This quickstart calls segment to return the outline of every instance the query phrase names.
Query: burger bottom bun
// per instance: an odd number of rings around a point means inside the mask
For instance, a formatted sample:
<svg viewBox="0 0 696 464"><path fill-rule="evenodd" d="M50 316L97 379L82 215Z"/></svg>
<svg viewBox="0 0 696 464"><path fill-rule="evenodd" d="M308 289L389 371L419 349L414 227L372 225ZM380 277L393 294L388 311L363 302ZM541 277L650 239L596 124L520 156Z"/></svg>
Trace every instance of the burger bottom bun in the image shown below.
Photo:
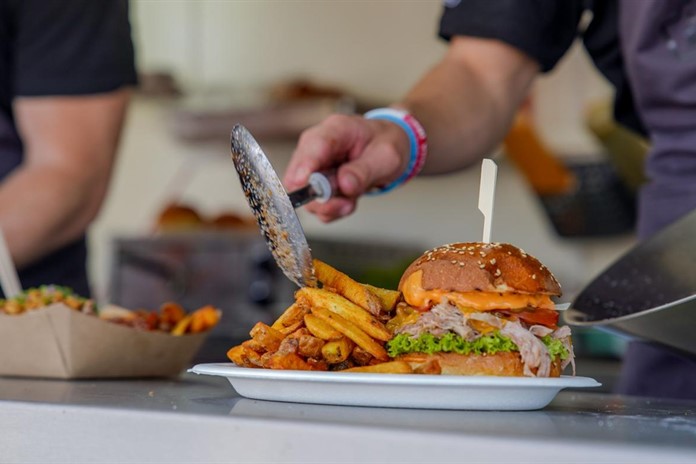
<svg viewBox="0 0 696 464"><path fill-rule="evenodd" d="M524 365L518 352L501 352L490 355L446 353L442 352L433 354L413 353L400 356L396 359L407 362L416 373L429 374L483 376L524 376ZM551 365L549 377L559 377L561 373L560 360L556 360Z"/></svg>

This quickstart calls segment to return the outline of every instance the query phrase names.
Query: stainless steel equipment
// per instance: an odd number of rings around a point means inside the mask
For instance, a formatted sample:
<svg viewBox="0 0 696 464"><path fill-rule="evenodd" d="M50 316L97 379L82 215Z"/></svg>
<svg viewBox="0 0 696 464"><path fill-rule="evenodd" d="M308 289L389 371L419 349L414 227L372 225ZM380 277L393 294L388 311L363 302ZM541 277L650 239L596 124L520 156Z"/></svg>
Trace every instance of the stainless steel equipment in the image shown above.
<svg viewBox="0 0 696 464"><path fill-rule="evenodd" d="M165 301L176 301L189 311L211 303L222 310L221 322L212 330L196 361L224 361L226 352L231 346L248 338L249 331L257 321L271 323L293 300L294 285L286 279L277 267L263 240L256 231L248 231L171 233L148 237L119 238L115 240L110 285L110 301L130 309L157 309Z"/></svg>
<svg viewBox="0 0 696 464"><path fill-rule="evenodd" d="M581 292L563 316L570 325L590 327L595 326L602 327L624 334L658 342L689 353L696 354L696 253L696 210L653 237L639 244L618 260L600 275Z"/></svg>

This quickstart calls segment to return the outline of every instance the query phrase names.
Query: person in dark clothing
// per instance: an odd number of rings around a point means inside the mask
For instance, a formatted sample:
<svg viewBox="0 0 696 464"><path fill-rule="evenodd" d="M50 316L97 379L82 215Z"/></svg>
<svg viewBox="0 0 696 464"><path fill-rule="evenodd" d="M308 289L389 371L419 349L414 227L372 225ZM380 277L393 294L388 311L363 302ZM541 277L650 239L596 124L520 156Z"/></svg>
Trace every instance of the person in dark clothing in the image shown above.
<svg viewBox="0 0 696 464"><path fill-rule="evenodd" d="M86 267L87 249L85 239L86 230L98 211L106 193L129 96L129 87L136 83L133 46L131 41L127 0L0 0L0 224L24 288L47 284L65 285L84 296L90 295Z"/></svg>
<svg viewBox="0 0 696 464"><path fill-rule="evenodd" d="M620 124L649 138L652 146L644 167L648 181L641 189L638 200L638 236L643 240L696 208L696 0L445 0L439 35L450 42L446 55L402 99L391 107L371 111L362 116L334 115L302 133L283 179L288 190L303 186L312 172L336 167L340 196L325 203L314 202L306 208L326 222L352 213L360 196L372 190L386 191L401 185L419 173L436 174L469 167L496 148L506 134L536 75L551 70L579 36L596 66L615 88L614 116ZM619 385L623 393L696 398L696 361L682 354L669 353L659 347L634 343L628 351L624 363L626 376ZM680 379L656 378L653 370L657 359ZM650 358L650 365L639 362L644 357Z"/></svg>

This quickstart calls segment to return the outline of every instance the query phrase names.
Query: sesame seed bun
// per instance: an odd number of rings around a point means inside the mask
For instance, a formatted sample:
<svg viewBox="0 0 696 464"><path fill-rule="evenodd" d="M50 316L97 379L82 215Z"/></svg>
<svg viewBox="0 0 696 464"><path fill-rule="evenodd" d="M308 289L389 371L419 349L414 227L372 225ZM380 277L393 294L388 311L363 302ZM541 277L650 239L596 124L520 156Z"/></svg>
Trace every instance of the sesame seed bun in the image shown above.
<svg viewBox="0 0 696 464"><path fill-rule="evenodd" d="M511 244L471 242L473 243L455 243L442 246L429 250L411 264L404 272L399 284L399 290L403 291L404 283L409 276L418 271L422 271L421 286L423 290L440 290L446 292L463 292L516 293L561 296L561 289L559 283L549 270L537 259Z"/></svg>

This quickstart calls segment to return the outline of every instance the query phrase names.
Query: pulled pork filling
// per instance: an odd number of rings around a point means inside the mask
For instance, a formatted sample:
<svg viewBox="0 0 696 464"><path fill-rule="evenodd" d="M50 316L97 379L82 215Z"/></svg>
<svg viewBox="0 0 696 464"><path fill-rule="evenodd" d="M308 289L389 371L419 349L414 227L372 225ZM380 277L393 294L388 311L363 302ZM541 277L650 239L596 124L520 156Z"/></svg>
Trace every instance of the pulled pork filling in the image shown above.
<svg viewBox="0 0 696 464"><path fill-rule="evenodd" d="M569 327L564 326L554 329L541 325L529 325L522 321L503 319L493 311L464 313L454 306L444 301L418 317L416 321L395 328L395 337L388 345L391 356L413 352L422 351L431 353L441 351L462 353L493 354L500 351L519 351L524 367L525 376L549 377L552 360L559 357L563 369L570 363L575 374L574 355L571 342Z"/></svg>

